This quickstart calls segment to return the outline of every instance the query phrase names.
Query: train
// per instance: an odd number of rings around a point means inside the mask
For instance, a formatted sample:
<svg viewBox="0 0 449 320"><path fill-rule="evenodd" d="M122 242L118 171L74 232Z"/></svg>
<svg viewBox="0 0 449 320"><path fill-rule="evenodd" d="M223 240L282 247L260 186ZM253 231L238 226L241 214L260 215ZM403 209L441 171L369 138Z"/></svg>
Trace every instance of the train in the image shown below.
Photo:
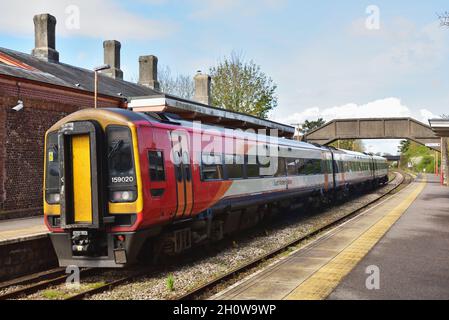
<svg viewBox="0 0 449 320"><path fill-rule="evenodd" d="M246 230L273 215L283 214L295 206L313 203L327 203L344 198L356 191L374 188L388 182L388 165L386 159L371 155L260 134L198 124L167 113L144 113L115 108L82 109L58 121L45 133L44 182L43 195L44 217L60 266L75 265L79 267L106 268L123 268L139 262L141 256L176 255L204 243L219 241L232 234Z"/></svg>

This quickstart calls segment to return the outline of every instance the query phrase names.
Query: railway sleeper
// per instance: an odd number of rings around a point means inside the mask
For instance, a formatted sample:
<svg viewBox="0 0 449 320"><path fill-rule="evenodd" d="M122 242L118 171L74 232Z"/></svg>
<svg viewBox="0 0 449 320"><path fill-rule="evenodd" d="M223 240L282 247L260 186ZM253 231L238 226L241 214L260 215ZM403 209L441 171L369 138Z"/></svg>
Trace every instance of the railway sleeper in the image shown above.
<svg viewBox="0 0 449 320"><path fill-rule="evenodd" d="M309 195L262 205L251 206L244 209L223 211L217 212L214 215L211 211L204 215L202 219L186 221L179 225L177 230L167 230L163 236L152 240L153 244L152 256L156 262L160 253L170 256L174 256L190 249L198 245L210 242L215 242L223 240L225 236L251 228L266 220L288 211L297 210L301 213L309 212L315 212L323 206L328 206L335 202L343 202L356 193L364 193L372 187L368 184L360 184L352 188L348 186L342 187L337 193L330 193L316 192Z"/></svg>

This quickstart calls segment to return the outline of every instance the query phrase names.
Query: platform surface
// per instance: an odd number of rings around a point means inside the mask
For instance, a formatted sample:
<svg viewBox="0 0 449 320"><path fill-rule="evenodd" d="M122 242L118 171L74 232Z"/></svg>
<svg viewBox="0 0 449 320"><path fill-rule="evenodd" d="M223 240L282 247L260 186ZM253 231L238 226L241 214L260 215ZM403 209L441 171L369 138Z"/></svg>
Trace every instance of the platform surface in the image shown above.
<svg viewBox="0 0 449 320"><path fill-rule="evenodd" d="M426 299L449 299L449 188L441 186L438 178L429 174L427 186L417 199L406 212L372 250L342 282L329 297L329 299ZM379 289L368 290L365 283L368 276L366 272L371 265L379 269Z"/></svg>
<svg viewBox="0 0 449 320"><path fill-rule="evenodd" d="M220 293L211 298L219 300L264 300L341 299L370 299L445 298L449 297L449 229L449 188L440 186L435 176L429 175L418 179L399 193L384 200L369 210L319 238L315 241ZM367 290L366 281L369 275L365 273L367 266L377 266L380 270L380 290Z"/></svg>
<svg viewBox="0 0 449 320"><path fill-rule="evenodd" d="M0 244L11 241L19 239L25 239L38 236L47 234L48 230L44 223L43 216L37 217L20 219L4 220L0 221Z"/></svg>

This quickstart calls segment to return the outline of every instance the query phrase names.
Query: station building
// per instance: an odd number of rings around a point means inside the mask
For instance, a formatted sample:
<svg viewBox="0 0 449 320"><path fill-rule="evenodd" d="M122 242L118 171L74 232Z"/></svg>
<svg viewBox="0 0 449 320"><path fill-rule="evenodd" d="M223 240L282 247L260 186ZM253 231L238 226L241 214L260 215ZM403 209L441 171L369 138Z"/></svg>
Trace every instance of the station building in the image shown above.
<svg viewBox="0 0 449 320"><path fill-rule="evenodd" d="M63 63L56 48L56 18L49 14L41 14L34 17L35 37L35 47L30 54L20 52L0 47L0 135L0 219L38 215L42 213L42 190L44 135L47 129L61 118L80 109L94 107L94 71ZM113 107L128 108L128 102L133 101L134 107L146 110L177 113L185 118L230 128L276 129L281 137L293 137L294 128L270 121L210 106L210 77L199 73L195 77L196 90L194 100L186 100L160 92L157 76L158 58L152 55L139 57L139 81L135 83L123 80L123 72L120 68L120 55L121 43L115 40L104 41L104 63L111 67L98 76L98 107Z"/></svg>

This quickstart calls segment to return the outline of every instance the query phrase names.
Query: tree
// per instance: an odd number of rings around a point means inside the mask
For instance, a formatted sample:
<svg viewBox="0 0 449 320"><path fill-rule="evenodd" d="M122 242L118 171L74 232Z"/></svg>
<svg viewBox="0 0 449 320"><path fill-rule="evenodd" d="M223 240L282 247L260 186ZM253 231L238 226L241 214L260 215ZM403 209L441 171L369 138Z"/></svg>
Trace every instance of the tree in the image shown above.
<svg viewBox="0 0 449 320"><path fill-rule="evenodd" d="M326 122L323 118L319 118L318 120L314 121L305 120L304 124L301 127L301 128L300 132L304 135L310 132L323 126Z"/></svg>
<svg viewBox="0 0 449 320"><path fill-rule="evenodd" d="M411 144L410 140L402 140L400 143L398 150L399 153L403 154L407 153L411 145Z"/></svg>
<svg viewBox="0 0 449 320"><path fill-rule="evenodd" d="M442 27L449 27L449 12L446 11L446 12L442 14L438 14L438 18L440 19L440 23Z"/></svg>
<svg viewBox="0 0 449 320"><path fill-rule="evenodd" d="M262 72L260 66L255 64L253 60L245 61L242 55L233 52L229 58L225 57L217 66L210 68L210 74L212 79L211 88L212 105L233 111L241 112L263 118L267 118L269 111L277 107L277 97L275 93L277 86L272 79Z"/></svg>
<svg viewBox="0 0 449 320"><path fill-rule="evenodd" d="M158 74L158 78L160 83L160 87L161 91L165 93L174 95L186 99L192 99L194 95L194 82L192 77L186 75L178 74L173 77L171 70L168 66L166 66L159 69Z"/></svg>
<svg viewBox="0 0 449 320"><path fill-rule="evenodd" d="M401 153L401 166L412 170L418 172L422 172L424 171L429 173L435 171L435 152L429 148L423 145L413 142L408 141L406 151Z"/></svg>
<svg viewBox="0 0 449 320"><path fill-rule="evenodd" d="M353 139L349 139L345 140L340 140L332 143L330 146L341 149L347 150L360 152L364 152L365 150L365 146L364 146L362 141L361 140Z"/></svg>

